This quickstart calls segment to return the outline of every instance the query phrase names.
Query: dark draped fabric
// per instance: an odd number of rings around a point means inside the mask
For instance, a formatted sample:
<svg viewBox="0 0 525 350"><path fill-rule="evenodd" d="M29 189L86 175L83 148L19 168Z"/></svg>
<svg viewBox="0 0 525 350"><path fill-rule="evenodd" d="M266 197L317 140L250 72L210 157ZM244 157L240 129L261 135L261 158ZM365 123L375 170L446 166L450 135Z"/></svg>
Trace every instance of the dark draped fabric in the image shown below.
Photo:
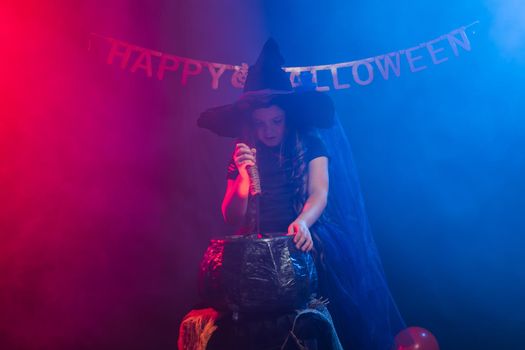
<svg viewBox="0 0 525 350"><path fill-rule="evenodd" d="M330 300L329 308L341 341L345 349L380 350L391 349L396 334L406 326L390 293L377 249L372 236L359 183L357 172L349 142L339 121L338 119L332 128L320 131L320 135L330 155L329 169L330 181L328 204L322 217L311 229L318 252L317 266L320 280L320 294Z"/></svg>

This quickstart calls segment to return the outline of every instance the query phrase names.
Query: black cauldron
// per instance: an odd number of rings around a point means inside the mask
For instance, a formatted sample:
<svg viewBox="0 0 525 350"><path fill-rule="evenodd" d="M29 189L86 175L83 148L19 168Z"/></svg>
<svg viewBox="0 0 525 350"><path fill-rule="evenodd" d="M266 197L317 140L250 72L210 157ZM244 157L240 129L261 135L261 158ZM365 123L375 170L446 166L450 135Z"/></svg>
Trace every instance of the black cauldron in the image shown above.
<svg viewBox="0 0 525 350"><path fill-rule="evenodd" d="M219 310L226 310L245 313L278 312L285 312L305 307L311 296L317 290L317 275L313 259L311 254L298 250L293 242L293 237L280 233L276 234L241 236L228 236L222 239L212 239L201 262L199 287L201 295L209 305Z"/></svg>

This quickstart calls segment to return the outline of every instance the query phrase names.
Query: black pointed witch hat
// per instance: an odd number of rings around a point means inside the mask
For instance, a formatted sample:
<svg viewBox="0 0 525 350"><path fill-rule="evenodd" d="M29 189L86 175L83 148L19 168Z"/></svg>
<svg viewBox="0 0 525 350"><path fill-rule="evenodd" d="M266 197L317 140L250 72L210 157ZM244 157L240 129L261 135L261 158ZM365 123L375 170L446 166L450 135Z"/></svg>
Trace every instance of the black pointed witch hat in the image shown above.
<svg viewBox="0 0 525 350"><path fill-rule="evenodd" d="M275 41L270 38L265 44L255 64L249 68L242 96L234 103L208 109L201 114L198 120L198 126L212 131L220 136L231 137L237 137L241 135L243 125L248 122L252 111L257 108L273 105L277 105L285 111L288 125L301 130L305 130L313 128L328 128L333 125L335 113L333 103L330 97L324 93L311 89L302 88L299 92L293 89L288 75L282 68L284 60Z"/></svg>

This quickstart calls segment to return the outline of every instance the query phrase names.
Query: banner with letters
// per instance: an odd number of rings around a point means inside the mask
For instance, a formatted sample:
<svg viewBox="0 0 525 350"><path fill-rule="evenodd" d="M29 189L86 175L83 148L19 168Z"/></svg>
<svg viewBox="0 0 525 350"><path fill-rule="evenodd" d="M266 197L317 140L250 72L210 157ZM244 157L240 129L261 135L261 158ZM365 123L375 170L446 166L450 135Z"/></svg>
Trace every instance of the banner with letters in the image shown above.
<svg viewBox="0 0 525 350"><path fill-rule="evenodd" d="M284 67L285 71L289 73L292 86L297 87L302 85L301 79L306 72L318 91L328 91L334 89L347 89L353 86L365 86L371 84L378 79L388 80L406 73L415 73L445 62L466 52L470 52L472 48L469 36L475 32L469 30L477 21L469 25L460 27L438 37L415 46L371 57L331 64L299 67ZM90 49L96 40L101 40L105 45L105 60L107 64L117 66L124 70L134 73L140 72L150 78L162 80L169 76L179 80L181 85L186 85L191 78L201 74L207 74L210 79L210 85L212 89L217 89L224 84L230 84L236 88L243 88L249 66L245 63L237 65L198 60L179 56L142 47L109 37L91 33L89 47ZM319 79L319 75L323 75L329 79Z"/></svg>

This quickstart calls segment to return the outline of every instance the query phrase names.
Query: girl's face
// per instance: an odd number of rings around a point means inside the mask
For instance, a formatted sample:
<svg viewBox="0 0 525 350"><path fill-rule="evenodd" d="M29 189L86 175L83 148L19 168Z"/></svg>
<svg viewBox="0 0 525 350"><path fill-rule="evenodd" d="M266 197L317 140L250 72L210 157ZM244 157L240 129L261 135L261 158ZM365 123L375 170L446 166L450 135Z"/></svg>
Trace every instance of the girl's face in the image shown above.
<svg viewBox="0 0 525 350"><path fill-rule="evenodd" d="M285 133L285 112L279 107L275 105L272 105L266 108L260 108L253 111L252 116L256 135L258 140L269 147L278 146L283 140Z"/></svg>

